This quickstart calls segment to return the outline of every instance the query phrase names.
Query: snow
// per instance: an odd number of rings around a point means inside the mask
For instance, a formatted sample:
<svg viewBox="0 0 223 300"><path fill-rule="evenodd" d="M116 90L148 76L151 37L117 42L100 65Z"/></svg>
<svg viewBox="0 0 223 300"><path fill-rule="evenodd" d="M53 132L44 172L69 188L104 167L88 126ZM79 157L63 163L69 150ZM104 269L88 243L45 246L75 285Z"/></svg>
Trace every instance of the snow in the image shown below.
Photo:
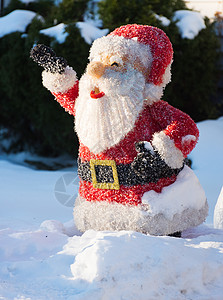
<svg viewBox="0 0 223 300"><path fill-rule="evenodd" d="M214 227L219 229L223 229L223 188L222 186L221 192L219 196L215 207L214 214Z"/></svg>
<svg viewBox="0 0 223 300"><path fill-rule="evenodd" d="M201 16L206 16L211 19L213 20L216 12L221 12L223 7L223 1L221 0L187 0L185 1L188 8L191 9L198 11L203 15Z"/></svg>
<svg viewBox="0 0 223 300"><path fill-rule="evenodd" d="M68 35L68 33L64 30L66 29L66 25L63 23L61 23L57 25L49 28L40 30L40 34L41 33L50 37L52 37L56 39L59 44L64 43Z"/></svg>
<svg viewBox="0 0 223 300"><path fill-rule="evenodd" d="M198 12L186 10L179 10L174 13L173 20L176 24L180 32L182 38L193 39L198 35L201 30L206 28L202 15Z"/></svg>
<svg viewBox="0 0 223 300"><path fill-rule="evenodd" d="M164 16L160 16L156 14L154 14L156 19L158 19L161 23L163 26L169 26L169 25L171 21L167 18Z"/></svg>
<svg viewBox="0 0 223 300"><path fill-rule="evenodd" d="M27 26L31 23L32 19L36 16L36 13L26 10L19 10L19 9L13 11L7 15L2 17L0 17L0 38L1 38L6 35L17 31L22 32L22 33L25 32Z"/></svg>
<svg viewBox="0 0 223 300"><path fill-rule="evenodd" d="M94 40L103 36L106 35L110 31L107 29L100 29L95 26L93 21L85 22L77 22L76 25L79 28L81 36L83 37L86 43L91 44ZM61 23L57 25L49 28L40 30L40 34L41 33L48 36L53 37L56 39L58 43L64 43L68 34L69 33L65 32L66 26L64 23Z"/></svg>
<svg viewBox="0 0 223 300"><path fill-rule="evenodd" d="M206 193L210 207L210 211L206 224L183 231L183 238L177 238L161 236L157 237L130 231L111 232L90 230L82 234L76 229L72 219L72 213L73 207L64 205L62 201L55 195L56 187L63 193L71 196L76 184L76 167L53 171L34 170L23 165L19 165L7 160L7 156L0 156L0 202L1 206L0 217L0 299L35 300L83 300L88 299L121 300L125 299L130 300L165 299L176 300L221 300L223 292L223 230L213 228L214 209L218 198L222 204L222 192L219 196L223 183L223 118L216 120L209 120L198 123L200 131L200 139L197 146L190 156L193 162L192 166ZM217 206L214 214L218 213L221 220L223 213ZM58 185L60 181L65 183L59 189Z"/></svg>
<svg viewBox="0 0 223 300"><path fill-rule="evenodd" d="M30 3L39 1L37 0L21 0L19 1L27 5Z"/></svg>
<svg viewBox="0 0 223 300"><path fill-rule="evenodd" d="M215 205L223 185L223 161L222 157L223 149L223 116L217 120L209 120L198 123L198 127L200 134L198 144L193 151L190 156L193 162L192 167L196 174L201 184L204 188L208 200L209 206L209 215L207 219L207 224L213 224L213 217Z"/></svg>
<svg viewBox="0 0 223 300"><path fill-rule="evenodd" d="M109 30L107 29L100 29L95 26L94 25L93 23L85 22L77 22L76 25L79 28L81 35L84 39L86 43L91 44L92 44L92 42L98 38L99 38L108 34Z"/></svg>

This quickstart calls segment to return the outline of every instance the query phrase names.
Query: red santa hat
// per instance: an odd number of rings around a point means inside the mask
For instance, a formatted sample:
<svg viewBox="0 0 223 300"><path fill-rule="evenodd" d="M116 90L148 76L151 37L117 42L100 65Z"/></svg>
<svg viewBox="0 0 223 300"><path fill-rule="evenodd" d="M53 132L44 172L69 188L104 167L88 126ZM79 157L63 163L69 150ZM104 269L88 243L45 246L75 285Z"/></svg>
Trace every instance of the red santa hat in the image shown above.
<svg viewBox="0 0 223 300"><path fill-rule="evenodd" d="M167 68L172 62L173 54L173 50L172 45L169 39L165 33L161 29L154 27L146 25L140 25L135 24L131 25L122 26L114 30L110 35L114 35L121 36L128 39L135 39L138 43L149 46L148 47L149 57L152 54L151 70L147 79L147 82L150 82L156 85L159 85L163 83L163 76ZM144 55L148 55L148 54L144 53Z"/></svg>
<svg viewBox="0 0 223 300"><path fill-rule="evenodd" d="M149 98L153 100L159 100L162 95L164 88L171 78L170 68L172 63L173 55L173 50L171 42L165 33L160 29L152 26L144 25L131 24L123 26L116 29L107 36L97 39L93 44L90 51L90 59L96 59L105 53L108 54L127 56L134 60L137 58L145 67L149 69L148 76L146 79L146 87Z"/></svg>

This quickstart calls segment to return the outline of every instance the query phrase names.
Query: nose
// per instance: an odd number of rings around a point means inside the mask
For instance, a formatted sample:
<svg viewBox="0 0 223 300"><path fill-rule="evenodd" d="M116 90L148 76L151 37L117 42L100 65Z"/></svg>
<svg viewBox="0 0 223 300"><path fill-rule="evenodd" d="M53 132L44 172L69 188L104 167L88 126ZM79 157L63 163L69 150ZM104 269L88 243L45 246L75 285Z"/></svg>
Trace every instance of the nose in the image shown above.
<svg viewBox="0 0 223 300"><path fill-rule="evenodd" d="M99 62L94 61L96 62L90 62L87 67L87 74L88 74L93 77L99 78L103 75L105 71L105 67L104 64L98 61Z"/></svg>

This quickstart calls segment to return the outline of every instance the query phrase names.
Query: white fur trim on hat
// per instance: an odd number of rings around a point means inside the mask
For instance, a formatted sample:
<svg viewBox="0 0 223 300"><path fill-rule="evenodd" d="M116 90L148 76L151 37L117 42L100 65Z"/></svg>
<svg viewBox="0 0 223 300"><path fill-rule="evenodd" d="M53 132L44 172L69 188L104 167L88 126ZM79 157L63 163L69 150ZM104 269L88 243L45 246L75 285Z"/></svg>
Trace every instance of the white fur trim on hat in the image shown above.
<svg viewBox="0 0 223 300"><path fill-rule="evenodd" d="M44 70L42 73L42 82L44 87L45 87L53 93L63 93L67 92L70 88L72 88L77 80L76 73L73 69L72 67L67 66L64 73L60 74L58 73L54 73L48 72Z"/></svg>
<svg viewBox="0 0 223 300"><path fill-rule="evenodd" d="M137 57L143 65L147 68L151 67L152 60L152 56L149 45L145 45L138 42L136 38L131 39L127 39L121 36L113 35L109 35L98 39L94 41L90 50L90 54L89 59L92 60L101 60L104 54L109 55L114 55L123 57L127 56L130 61L134 62Z"/></svg>
<svg viewBox="0 0 223 300"><path fill-rule="evenodd" d="M190 168L186 166L178 175L176 182L167 187L166 186L160 194L153 191L145 192L142 198L143 204L135 206L125 205L114 202L112 203L104 201L87 201L79 196L76 200L74 210L74 220L78 229L83 232L90 229L99 230L130 230L157 235L165 235L184 230L191 227L196 226L204 222L208 212L208 206L205 194L196 176ZM174 194L176 198L172 199Z"/></svg>
<svg viewBox="0 0 223 300"><path fill-rule="evenodd" d="M160 100L162 98L165 86L171 81L171 63L166 69L164 74L163 77L162 84L160 85L155 85L152 83L146 83L145 90L145 95L148 104L151 104L155 102Z"/></svg>
<svg viewBox="0 0 223 300"><path fill-rule="evenodd" d="M159 153L162 159L172 168L181 168L183 165L184 157L182 153L175 145L174 141L162 131L158 133L155 133L153 136L152 144L154 147Z"/></svg>

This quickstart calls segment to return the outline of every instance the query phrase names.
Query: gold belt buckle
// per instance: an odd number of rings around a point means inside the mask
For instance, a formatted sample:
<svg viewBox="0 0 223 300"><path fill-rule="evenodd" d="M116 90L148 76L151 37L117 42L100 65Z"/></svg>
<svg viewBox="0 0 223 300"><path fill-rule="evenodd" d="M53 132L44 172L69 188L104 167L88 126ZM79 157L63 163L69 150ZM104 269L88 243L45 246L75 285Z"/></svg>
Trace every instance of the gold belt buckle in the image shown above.
<svg viewBox="0 0 223 300"><path fill-rule="evenodd" d="M92 180L92 183L94 188L103 189L112 189L119 190L120 188L118 177L118 175L115 161L113 160L97 160L91 159L90 162L90 168ZM112 168L112 169L114 181L113 183L103 183L97 182L95 167L96 165L109 166Z"/></svg>

